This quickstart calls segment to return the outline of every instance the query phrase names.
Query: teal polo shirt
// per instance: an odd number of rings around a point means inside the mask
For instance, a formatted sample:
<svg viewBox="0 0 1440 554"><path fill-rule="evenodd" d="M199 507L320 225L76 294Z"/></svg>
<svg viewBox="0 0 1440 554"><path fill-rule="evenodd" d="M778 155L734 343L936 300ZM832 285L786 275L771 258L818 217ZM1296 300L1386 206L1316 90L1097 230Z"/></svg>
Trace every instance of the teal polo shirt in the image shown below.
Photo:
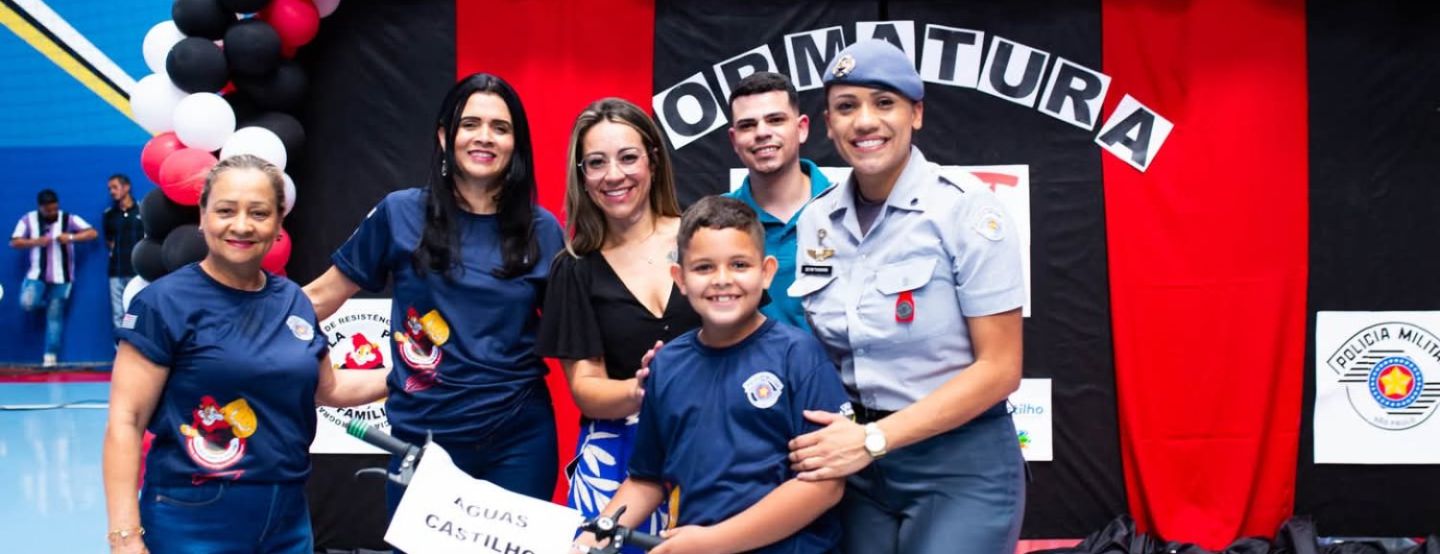
<svg viewBox="0 0 1440 554"><path fill-rule="evenodd" d="M738 189L724 195L745 202L756 211L764 228L766 237L765 246L766 254L776 257L779 267L768 291L770 302L759 309L766 316L810 332L800 298L789 297L787 290L794 281L796 273L797 223L805 207L798 211L787 221L782 221L762 209L756 202L753 196L748 175ZM803 171L811 180L811 199L832 186L830 182L812 161L802 158L800 162Z"/></svg>

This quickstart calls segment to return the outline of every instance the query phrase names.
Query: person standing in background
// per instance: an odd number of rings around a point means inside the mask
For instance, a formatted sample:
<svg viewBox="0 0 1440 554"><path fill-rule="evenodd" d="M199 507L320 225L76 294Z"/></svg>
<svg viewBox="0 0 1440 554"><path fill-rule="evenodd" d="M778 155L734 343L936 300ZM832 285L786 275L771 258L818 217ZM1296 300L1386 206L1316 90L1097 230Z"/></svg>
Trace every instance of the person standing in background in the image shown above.
<svg viewBox="0 0 1440 554"><path fill-rule="evenodd" d="M65 309L74 277L74 243L92 240L98 236L96 232L81 216L65 213L60 209L58 196L53 190L45 189L37 193L37 209L22 216L12 234L11 247L28 251L30 267L22 284L20 305L27 312L37 311L43 307L46 311L46 326L43 367L53 367L57 364L63 330Z"/></svg>
<svg viewBox="0 0 1440 554"><path fill-rule="evenodd" d="M108 252L108 275L113 327L118 329L123 315L122 299L124 291L130 280L136 276L131 259L131 253L136 243L145 238L138 205L131 196L131 182L126 174L116 173L108 178L107 187L113 204L105 209L102 216L102 228Z"/></svg>
<svg viewBox="0 0 1440 554"><path fill-rule="evenodd" d="M798 93L786 75L770 72L758 72L740 80L730 98L731 115L730 140L737 157L749 172L741 186L725 196L743 201L757 212L765 232L765 253L776 258L779 265L769 290L769 302L761 305L760 310L766 317L809 331L801 300L788 295L787 290L795 279L796 261L797 225L801 211L813 199L832 185L811 160L800 158L800 147L808 138L810 118L799 111Z"/></svg>

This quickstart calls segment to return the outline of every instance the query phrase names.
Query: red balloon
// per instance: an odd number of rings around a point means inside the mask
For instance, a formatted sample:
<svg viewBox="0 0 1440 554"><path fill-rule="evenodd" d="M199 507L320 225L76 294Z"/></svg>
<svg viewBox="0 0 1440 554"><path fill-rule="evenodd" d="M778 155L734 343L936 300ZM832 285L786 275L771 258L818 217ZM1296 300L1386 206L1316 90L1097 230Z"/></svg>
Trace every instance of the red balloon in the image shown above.
<svg viewBox="0 0 1440 554"><path fill-rule="evenodd" d="M276 275L285 276L285 268L291 253L291 242L287 232L282 227L272 247L262 259L261 264L262 268Z"/></svg>
<svg viewBox="0 0 1440 554"><path fill-rule="evenodd" d="M154 183L160 183L160 168L165 159L178 150L185 148L174 132L165 132L152 138L142 149L141 160L142 169L146 176Z"/></svg>
<svg viewBox="0 0 1440 554"><path fill-rule="evenodd" d="M219 161L210 152L196 148L184 148L173 153L161 164L158 184L163 193L171 200L181 205L194 206L198 205L203 186L207 173Z"/></svg>
<svg viewBox="0 0 1440 554"><path fill-rule="evenodd" d="M256 16L271 25L279 36L283 51L290 52L310 42L318 31L320 17L317 9L312 0L273 0Z"/></svg>

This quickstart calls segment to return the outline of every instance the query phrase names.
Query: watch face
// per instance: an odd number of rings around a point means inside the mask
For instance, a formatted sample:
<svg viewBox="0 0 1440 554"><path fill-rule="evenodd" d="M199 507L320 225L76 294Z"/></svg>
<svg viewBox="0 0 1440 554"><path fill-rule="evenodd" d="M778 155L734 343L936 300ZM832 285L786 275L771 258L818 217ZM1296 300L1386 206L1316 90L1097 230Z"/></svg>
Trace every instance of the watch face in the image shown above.
<svg viewBox="0 0 1440 554"><path fill-rule="evenodd" d="M886 441L884 436L879 434L870 434L866 436L864 444L866 449L871 452L879 452L884 450L886 445Z"/></svg>

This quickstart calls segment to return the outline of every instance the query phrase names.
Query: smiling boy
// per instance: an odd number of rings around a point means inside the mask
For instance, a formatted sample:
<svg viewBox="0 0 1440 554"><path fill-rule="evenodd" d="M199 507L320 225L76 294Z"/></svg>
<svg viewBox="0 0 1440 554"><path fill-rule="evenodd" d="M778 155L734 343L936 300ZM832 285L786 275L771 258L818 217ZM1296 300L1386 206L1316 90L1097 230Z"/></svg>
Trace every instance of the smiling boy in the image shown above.
<svg viewBox="0 0 1440 554"><path fill-rule="evenodd" d="M683 215L678 237L679 263L671 267L673 277L702 320L701 329L684 334L665 346L653 360L645 391L629 478L621 485L605 513L623 505L629 507L620 524L632 526L663 499L670 497L674 528L665 533L667 541L651 553L706 552L824 553L836 551L841 531L829 510L839 501L844 485L839 480L800 482L786 462L788 440L818 427L803 418L803 410L824 409L849 413L849 401L836 370L819 343L807 333L764 317L757 307L776 270L776 258L764 256L764 231L751 207L733 198L711 197L700 200Z"/></svg>

